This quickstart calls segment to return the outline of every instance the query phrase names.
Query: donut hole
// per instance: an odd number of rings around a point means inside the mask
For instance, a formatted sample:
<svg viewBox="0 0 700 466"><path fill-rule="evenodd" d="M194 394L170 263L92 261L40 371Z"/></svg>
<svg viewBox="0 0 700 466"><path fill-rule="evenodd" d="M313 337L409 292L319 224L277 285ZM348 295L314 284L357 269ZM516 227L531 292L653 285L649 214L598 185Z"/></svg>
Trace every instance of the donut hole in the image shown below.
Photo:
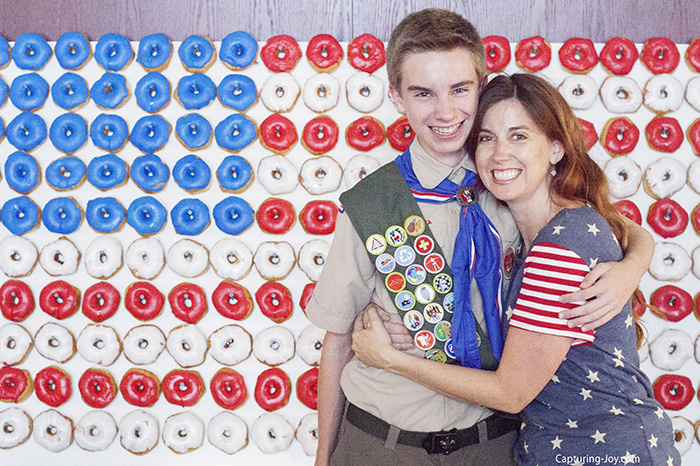
<svg viewBox="0 0 700 466"><path fill-rule="evenodd" d="M275 54L278 59L284 59L286 55L286 51L284 47L279 45Z"/></svg>
<svg viewBox="0 0 700 466"><path fill-rule="evenodd" d="M71 172L68 168L64 167L61 167L59 171L60 175L67 179L70 178L71 174Z"/></svg>
<svg viewBox="0 0 700 466"><path fill-rule="evenodd" d="M140 427L136 427L133 431L133 436L136 438L140 438L141 436L141 429Z"/></svg>
<svg viewBox="0 0 700 466"><path fill-rule="evenodd" d="M54 262L63 265L65 261L64 260L63 254L60 252L56 252L53 257Z"/></svg>
<svg viewBox="0 0 700 466"><path fill-rule="evenodd" d="M319 85L316 90L316 93L319 98L326 98L328 95L328 93L325 86L323 85Z"/></svg>
<svg viewBox="0 0 700 466"><path fill-rule="evenodd" d="M231 135L235 137L240 135L240 130L237 124L234 124L233 129L231 133ZM278 136L279 134L279 129L278 131Z"/></svg>
<svg viewBox="0 0 700 466"><path fill-rule="evenodd" d="M268 430L268 434L269 438L274 439L278 438L277 437L277 436L274 429L272 428Z"/></svg>
<svg viewBox="0 0 700 466"><path fill-rule="evenodd" d="M231 252L229 252L226 257L227 262L232 265L237 263L240 261L239 260L235 253Z"/></svg>
<svg viewBox="0 0 700 466"><path fill-rule="evenodd" d="M183 258L188 262L192 262L193 258L193 254L192 253L188 251L183 254Z"/></svg>
<svg viewBox="0 0 700 466"><path fill-rule="evenodd" d="M224 431L222 433L223 436L227 438L229 438L233 435L232 434L229 429L224 429Z"/></svg>
<svg viewBox="0 0 700 466"><path fill-rule="evenodd" d="M618 88L616 92L615 93L616 97L621 100L625 100L629 99L631 95L626 89L622 88Z"/></svg>
<svg viewBox="0 0 700 466"><path fill-rule="evenodd" d="M149 345L149 341L147 339L142 338L140 338L137 344L138 348L143 350L147 349Z"/></svg>
<svg viewBox="0 0 700 466"><path fill-rule="evenodd" d="M671 131L665 126L663 126L660 131L660 133L659 133L662 138L667 139L671 136ZM666 181L669 178L665 178Z"/></svg>
<svg viewBox="0 0 700 466"><path fill-rule="evenodd" d="M9 337L6 342L5 347L9 349L15 349L16 347L16 341L13 337Z"/></svg>
<svg viewBox="0 0 700 466"><path fill-rule="evenodd" d="M192 51L193 55L197 57L201 57L202 53L202 52L196 44Z"/></svg>
<svg viewBox="0 0 700 466"><path fill-rule="evenodd" d="M574 53L572 57L576 60L581 60L585 58L586 57L586 53L580 49L577 48Z"/></svg>
<svg viewBox="0 0 700 466"><path fill-rule="evenodd" d="M324 168L320 168L315 171L314 175L316 178L321 180L324 179L327 174L327 172Z"/></svg>
<svg viewBox="0 0 700 466"><path fill-rule="evenodd" d="M665 266L671 267L674 265L675 261L675 257L671 254L670 254L665 257L664 256L663 262Z"/></svg>
<svg viewBox="0 0 700 466"><path fill-rule="evenodd" d="M662 86L659 90L659 97L663 99L664 99L668 98L669 94L667 90L666 86Z"/></svg>
<svg viewBox="0 0 700 466"><path fill-rule="evenodd" d="M279 98L283 98L286 92L285 91L284 87L278 86L277 86L275 90L275 95Z"/></svg>
<svg viewBox="0 0 700 466"><path fill-rule="evenodd" d="M149 96L152 98L153 98L157 95L157 91L155 87L156 86L151 86L148 91Z"/></svg>
<svg viewBox="0 0 700 466"><path fill-rule="evenodd" d="M315 265L320 266L324 265L325 259L323 255L322 254L318 254L314 256L313 261Z"/></svg>
<svg viewBox="0 0 700 466"><path fill-rule="evenodd" d="M106 219L110 218L110 214L109 211L103 208L102 208L99 213L99 214L102 218Z"/></svg>
<svg viewBox="0 0 700 466"><path fill-rule="evenodd" d="M106 95L112 92L113 92L114 88L111 84L108 84L104 89L104 94Z"/></svg>
<svg viewBox="0 0 700 466"><path fill-rule="evenodd" d="M540 51L539 47L535 45L528 51L528 56L531 58L533 58L537 56L540 52Z"/></svg>
<svg viewBox="0 0 700 466"><path fill-rule="evenodd" d="M274 351L276 351L280 350L281 346L279 342L276 340L272 340L270 343L269 347Z"/></svg>
<svg viewBox="0 0 700 466"><path fill-rule="evenodd" d="M189 128L190 135L195 136L198 134L198 130L196 125L192 124ZM190 176L194 175L193 174L193 170L190 170Z"/></svg>
<svg viewBox="0 0 700 466"><path fill-rule="evenodd" d="M60 347L60 343L58 339L52 336L52 337L49 338L48 342L48 346L52 348L56 348Z"/></svg>
<svg viewBox="0 0 700 466"><path fill-rule="evenodd" d="M184 351L189 351L193 348L187 340L182 340L181 342L181 346Z"/></svg>
<svg viewBox="0 0 700 466"><path fill-rule="evenodd" d="M182 304L188 308L192 308L193 304L193 302L191 296L187 293L185 293L182 298Z"/></svg>
<svg viewBox="0 0 700 466"><path fill-rule="evenodd" d="M674 441L677 443L682 441L685 440L686 436L685 432L682 430L677 430L675 431L674 432Z"/></svg>
<svg viewBox="0 0 700 466"><path fill-rule="evenodd" d="M315 350L320 351L322 349L323 345L322 340L321 342L320 340L315 342L314 347Z"/></svg>
<svg viewBox="0 0 700 466"><path fill-rule="evenodd" d="M319 126L318 130L316 135L319 140L324 138L325 134L324 135L324 130L323 126Z"/></svg>
<svg viewBox="0 0 700 466"><path fill-rule="evenodd" d="M616 137L618 141L622 141L624 139L625 135L625 128L620 128L616 135Z"/></svg>
<svg viewBox="0 0 700 466"><path fill-rule="evenodd" d="M584 95L585 91L584 90L580 84L579 84L572 90L572 94L575 96L580 96Z"/></svg>
<svg viewBox="0 0 700 466"><path fill-rule="evenodd" d="M671 355L675 353L677 349L677 345L674 341L673 343L670 343L667 349L668 354Z"/></svg>
<svg viewBox="0 0 700 466"><path fill-rule="evenodd" d="M56 384L54 380L53 379L49 379L46 384L46 389L49 391L55 391L56 389Z"/></svg>
<svg viewBox="0 0 700 466"><path fill-rule="evenodd" d="M283 179L282 178L283 175L282 172L278 167L271 172L272 177L277 180Z"/></svg>
<svg viewBox="0 0 700 466"><path fill-rule="evenodd" d="M365 137L366 137L371 134L370 133L369 128L368 130L367 126L362 126L361 129L361 135Z"/></svg>
<svg viewBox="0 0 700 466"><path fill-rule="evenodd" d="M179 429L178 432L178 436L181 438L185 438L188 436L188 432L186 428L182 427L184 428Z"/></svg>
<svg viewBox="0 0 700 466"><path fill-rule="evenodd" d="M233 92L232 92L234 96L238 96L242 94L244 92L237 86L239 85L236 85L233 90Z"/></svg>
<svg viewBox="0 0 700 466"><path fill-rule="evenodd" d="M8 422L6 422L3 427L3 432L7 434L12 434L15 430L14 425Z"/></svg>
<svg viewBox="0 0 700 466"><path fill-rule="evenodd" d="M276 293L271 293L270 297L270 301L272 305L276 307L280 306L281 303L279 298Z"/></svg>
<svg viewBox="0 0 700 466"><path fill-rule="evenodd" d="M231 305L236 305L239 301L233 293L231 293L229 294L228 303Z"/></svg>
<svg viewBox="0 0 700 466"><path fill-rule="evenodd" d="M54 293L53 298L55 303L58 304L63 304L64 302L64 300L62 296L58 293Z"/></svg>
<svg viewBox="0 0 700 466"><path fill-rule="evenodd" d="M143 306L145 306L148 304L148 300L146 296L143 294L142 294L138 296L139 303Z"/></svg>
<svg viewBox="0 0 700 466"><path fill-rule="evenodd" d="M103 134L108 137L112 137L114 134L114 132L111 127L107 126L105 126L102 131Z"/></svg>
<svg viewBox="0 0 700 466"><path fill-rule="evenodd" d="M22 259L22 255L17 251L15 251L10 254L10 259L16 262L20 262Z"/></svg>
<svg viewBox="0 0 700 466"><path fill-rule="evenodd" d="M281 258L275 253L274 253L268 257L268 261L272 264L275 265L279 265L281 261Z"/></svg>
<svg viewBox="0 0 700 466"><path fill-rule="evenodd" d="M190 89L192 94L195 95L197 95L201 92L196 84L193 84Z"/></svg>
<svg viewBox="0 0 700 466"><path fill-rule="evenodd" d="M74 93L75 92L70 85L68 85L65 90L66 94L70 96L72 96Z"/></svg>
<svg viewBox="0 0 700 466"><path fill-rule="evenodd" d="M362 48L362 56L366 59L368 59L371 55L371 49L368 44L364 44Z"/></svg>
<svg viewBox="0 0 700 466"><path fill-rule="evenodd" d="M48 425L45 430L45 431L48 435L53 437L53 436L57 435L59 431L57 427L53 425Z"/></svg>
<svg viewBox="0 0 700 466"><path fill-rule="evenodd" d="M102 339L98 338L93 341L92 346L93 346L99 350L101 350L105 348L105 343Z"/></svg>
<svg viewBox="0 0 700 466"><path fill-rule="evenodd" d="M109 47L108 52L108 57L112 58L116 56L118 54L118 50L116 46L114 45L113 45Z"/></svg>
<svg viewBox="0 0 700 466"><path fill-rule="evenodd" d="M177 388L179 391L184 392L188 391L188 386L184 381L180 381L177 387Z"/></svg>
<svg viewBox="0 0 700 466"><path fill-rule="evenodd" d="M96 426L92 425L88 430L88 432L89 436L93 437L97 437L101 435L101 433L100 429Z"/></svg>
<svg viewBox="0 0 700 466"><path fill-rule="evenodd" d="M371 91L369 87L365 85L360 87L359 92L360 95L366 98L370 96L371 95Z"/></svg>
<svg viewBox="0 0 700 466"><path fill-rule="evenodd" d="M36 53L33 47L29 46L28 46L25 51L25 54L30 57L34 55Z"/></svg>

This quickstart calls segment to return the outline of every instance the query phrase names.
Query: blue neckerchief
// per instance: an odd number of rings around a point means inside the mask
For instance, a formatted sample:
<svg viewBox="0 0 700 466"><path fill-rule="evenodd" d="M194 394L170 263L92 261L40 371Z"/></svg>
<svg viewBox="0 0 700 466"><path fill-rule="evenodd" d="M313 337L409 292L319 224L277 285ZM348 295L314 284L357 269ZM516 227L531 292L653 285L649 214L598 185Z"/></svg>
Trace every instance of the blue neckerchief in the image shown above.
<svg viewBox="0 0 700 466"><path fill-rule="evenodd" d="M482 297L485 321L493 354L496 359L500 360L503 348L500 318L501 314L502 280L500 267L501 255L501 243L499 233L478 204L461 208L459 232L456 238L451 268L455 286L455 306L452 321L452 341L456 358L464 367L481 368L481 361L471 300L471 281L472 277L476 280ZM475 184L477 176L474 172L467 170L461 186L445 178L435 189L426 189L420 183L413 170L409 149L394 160L412 192L413 191L418 202L441 203L456 201L456 193L459 188Z"/></svg>

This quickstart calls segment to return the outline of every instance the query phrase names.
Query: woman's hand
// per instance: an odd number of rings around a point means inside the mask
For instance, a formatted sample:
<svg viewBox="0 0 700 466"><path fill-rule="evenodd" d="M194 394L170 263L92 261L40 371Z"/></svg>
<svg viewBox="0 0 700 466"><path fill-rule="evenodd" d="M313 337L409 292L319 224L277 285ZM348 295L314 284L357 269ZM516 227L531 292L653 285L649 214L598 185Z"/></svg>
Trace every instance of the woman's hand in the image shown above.
<svg viewBox="0 0 700 466"><path fill-rule="evenodd" d="M369 366L382 369L386 369L389 364L389 357L392 353L397 351L392 345L392 340L376 310L376 306L370 304L360 318L356 319L352 336L352 348L357 358L363 363Z"/></svg>
<svg viewBox="0 0 700 466"><path fill-rule="evenodd" d="M391 338L391 343L397 350L404 351L411 349L414 345L413 340L405 326L401 323L391 321L391 315L380 307L373 303L370 303L366 309L375 309ZM364 311L357 316L356 322L362 320L365 315Z"/></svg>

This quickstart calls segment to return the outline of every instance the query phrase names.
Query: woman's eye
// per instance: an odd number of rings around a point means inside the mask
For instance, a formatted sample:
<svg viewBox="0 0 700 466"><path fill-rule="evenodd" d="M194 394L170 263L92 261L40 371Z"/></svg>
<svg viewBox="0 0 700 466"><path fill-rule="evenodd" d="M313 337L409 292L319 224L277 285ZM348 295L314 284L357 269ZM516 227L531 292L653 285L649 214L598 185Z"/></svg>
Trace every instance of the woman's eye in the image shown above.
<svg viewBox="0 0 700 466"><path fill-rule="evenodd" d="M479 137L478 142L487 142L492 140L491 136L487 135L482 135L480 136Z"/></svg>

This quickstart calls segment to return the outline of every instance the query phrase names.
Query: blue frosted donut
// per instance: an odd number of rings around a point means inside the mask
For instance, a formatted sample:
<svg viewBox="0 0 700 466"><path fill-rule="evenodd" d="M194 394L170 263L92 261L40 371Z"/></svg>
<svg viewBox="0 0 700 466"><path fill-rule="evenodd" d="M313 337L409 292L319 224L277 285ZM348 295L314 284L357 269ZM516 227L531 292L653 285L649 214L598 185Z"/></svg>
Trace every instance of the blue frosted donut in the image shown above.
<svg viewBox="0 0 700 466"><path fill-rule="evenodd" d="M89 93L86 80L82 77L75 73L67 72L57 79L51 87L51 94L55 104L64 109L69 110L74 110L86 103L89 97Z"/></svg>
<svg viewBox="0 0 700 466"><path fill-rule="evenodd" d="M28 152L37 147L45 141L47 134L47 129L44 120L38 115L28 112L23 112L18 115L8 124L6 132L8 140L13 146L22 151Z"/></svg>
<svg viewBox="0 0 700 466"><path fill-rule="evenodd" d="M164 189L168 181L170 171L168 165L162 162L159 156L152 154L148 154L139 157L134 160L131 167L130 174L132 181L140 188L144 191L149 193L158 192Z"/></svg>
<svg viewBox="0 0 700 466"><path fill-rule="evenodd" d="M178 160L173 169L173 178L179 187L191 193L202 191L208 188L211 178L211 171L207 163L200 158L194 155L188 155Z"/></svg>
<svg viewBox="0 0 700 466"><path fill-rule="evenodd" d="M216 52L213 43L208 37L193 35L185 39L181 44L178 50L178 54L183 65L189 72L204 72L212 65L216 58Z"/></svg>
<svg viewBox="0 0 700 466"><path fill-rule="evenodd" d="M130 42L124 37L117 34L109 33L102 36L98 41L95 47L94 55L97 62L102 68L108 71L120 71L129 64L133 57L133 51Z"/></svg>
<svg viewBox="0 0 700 466"><path fill-rule="evenodd" d="M9 44L7 40L0 36L0 69L5 68L9 63L11 59L11 49Z"/></svg>
<svg viewBox="0 0 700 466"><path fill-rule="evenodd" d="M155 197L146 196L134 200L130 205L127 211L127 223L137 231L140 235L147 236L160 232L163 228L167 220L167 210Z"/></svg>
<svg viewBox="0 0 700 466"><path fill-rule="evenodd" d="M8 93L8 87L4 80L0 76L0 108L4 105L7 99Z"/></svg>
<svg viewBox="0 0 700 466"><path fill-rule="evenodd" d="M222 62L228 67L234 70L241 70L251 65L257 56L258 45L256 40L249 34L243 31L236 31L226 36L222 41L220 48L219 55Z"/></svg>
<svg viewBox="0 0 700 466"><path fill-rule="evenodd" d="M215 135L217 143L221 148L234 152L240 151L254 141L257 136L255 123L244 115L240 114L232 114L225 119L218 123L215 129Z"/></svg>
<svg viewBox="0 0 700 466"><path fill-rule="evenodd" d="M234 155L226 157L219 166L217 170L217 175L218 181L222 190L230 192L241 192L245 190L252 180L253 176L253 171L251 165L245 158Z"/></svg>
<svg viewBox="0 0 700 466"><path fill-rule="evenodd" d="M103 109L115 109L120 107L129 99L129 90L127 86L126 78L122 75L115 73L105 72L100 79L93 84L90 90L90 96L97 106Z"/></svg>
<svg viewBox="0 0 700 466"><path fill-rule="evenodd" d="M16 77L12 82L9 92L9 96L14 106L23 111L32 111L41 108L44 104L48 96L49 86L45 79L36 73L28 73Z"/></svg>
<svg viewBox="0 0 700 466"><path fill-rule="evenodd" d="M229 196L218 203L213 210L213 216L217 227L224 233L232 235L237 235L243 232L250 227L253 222L255 212L245 200L239 197L233 196Z"/></svg>
<svg viewBox="0 0 700 466"><path fill-rule="evenodd" d="M50 58L52 51L48 43L40 35L33 33L25 33L19 35L14 43L12 56L17 67L24 70L39 70L43 68Z"/></svg>
<svg viewBox="0 0 700 466"><path fill-rule="evenodd" d="M137 62L139 62L145 70L150 71L166 68L172 54L172 42L163 34L157 33L149 35L143 37L139 44Z"/></svg>
<svg viewBox="0 0 700 466"><path fill-rule="evenodd" d="M5 127L4 122L1 117L0 120L0 142L1 142L5 135Z"/></svg>
<svg viewBox="0 0 700 466"><path fill-rule="evenodd" d="M98 198L88 201L85 214L88 224L96 231L100 233L109 233L117 231L123 226L126 214L124 208L121 203L112 197L106 197L102 198Z"/></svg>
<svg viewBox="0 0 700 466"><path fill-rule="evenodd" d="M45 177L48 184L54 189L61 191L78 188L84 182L86 173L86 166L82 160L73 156L68 156L56 160L49 165L46 169Z"/></svg>
<svg viewBox="0 0 700 466"><path fill-rule="evenodd" d="M77 231L82 221L83 215L83 211L72 197L55 198L46 203L42 211L42 222L49 231L60 234L69 234Z"/></svg>
<svg viewBox="0 0 700 466"><path fill-rule="evenodd" d="M209 209L205 203L198 199L182 199L172 208L170 213L173 226L177 234L194 236L201 233L210 223Z"/></svg>
<svg viewBox="0 0 700 466"><path fill-rule="evenodd" d="M218 89L218 96L222 104L227 107L232 108L240 112L243 112L252 106L257 101L257 91L254 81L248 76L237 74L232 74L225 77L220 83Z"/></svg>
<svg viewBox="0 0 700 466"><path fill-rule="evenodd" d="M9 200L5 202L0 211L0 220L5 227L14 235L21 235L32 230L38 226L40 215L40 209L28 196L21 196Z"/></svg>
<svg viewBox="0 0 700 466"><path fill-rule="evenodd" d="M209 105L216 97L216 84L207 76L199 72L189 76L185 76L180 79L176 91L176 98L185 109L200 109Z"/></svg>
<svg viewBox="0 0 700 466"><path fill-rule="evenodd" d="M8 184L12 189L22 194L28 194L38 186L40 179L40 171L39 166L35 158L26 153L17 151L8 156L4 166L5 177Z"/></svg>
<svg viewBox="0 0 700 466"><path fill-rule="evenodd" d="M170 82L160 72L150 72L145 75L137 82L134 93L140 108L147 112L152 113L158 112L162 109L169 103L171 97Z"/></svg>
<svg viewBox="0 0 700 466"><path fill-rule="evenodd" d="M129 168L125 161L113 154L107 154L107 155L96 157L91 160L87 168L87 178L90 183L97 188L103 191L122 185L126 180L128 176Z"/></svg>
<svg viewBox="0 0 700 466"><path fill-rule="evenodd" d="M51 141L56 148L61 151L69 154L73 153L79 149L86 143L88 131L87 124L84 118L78 114L70 113L66 113L56 118L52 123L49 132L49 136Z"/></svg>
<svg viewBox="0 0 700 466"><path fill-rule="evenodd" d="M92 52L90 44L84 35L76 32L66 32L56 41L54 52L60 66L65 69L75 70L79 69L85 65L91 56Z"/></svg>
<svg viewBox="0 0 700 466"><path fill-rule="evenodd" d="M212 137L212 129L211 125L206 118L196 113L192 113L178 118L176 125L176 135L178 140L188 149L193 151L205 148L210 144Z"/></svg>
<svg viewBox="0 0 700 466"><path fill-rule="evenodd" d="M90 129L90 137L94 145L109 152L118 152L124 145L129 137L128 127L126 121L118 115L108 114L99 114L92 123Z"/></svg>
<svg viewBox="0 0 700 466"><path fill-rule="evenodd" d="M143 152L148 153L152 153L159 150L167 143L171 129L170 123L162 117L158 115L149 115L141 118L136 122L132 129L130 139L131 143Z"/></svg>

